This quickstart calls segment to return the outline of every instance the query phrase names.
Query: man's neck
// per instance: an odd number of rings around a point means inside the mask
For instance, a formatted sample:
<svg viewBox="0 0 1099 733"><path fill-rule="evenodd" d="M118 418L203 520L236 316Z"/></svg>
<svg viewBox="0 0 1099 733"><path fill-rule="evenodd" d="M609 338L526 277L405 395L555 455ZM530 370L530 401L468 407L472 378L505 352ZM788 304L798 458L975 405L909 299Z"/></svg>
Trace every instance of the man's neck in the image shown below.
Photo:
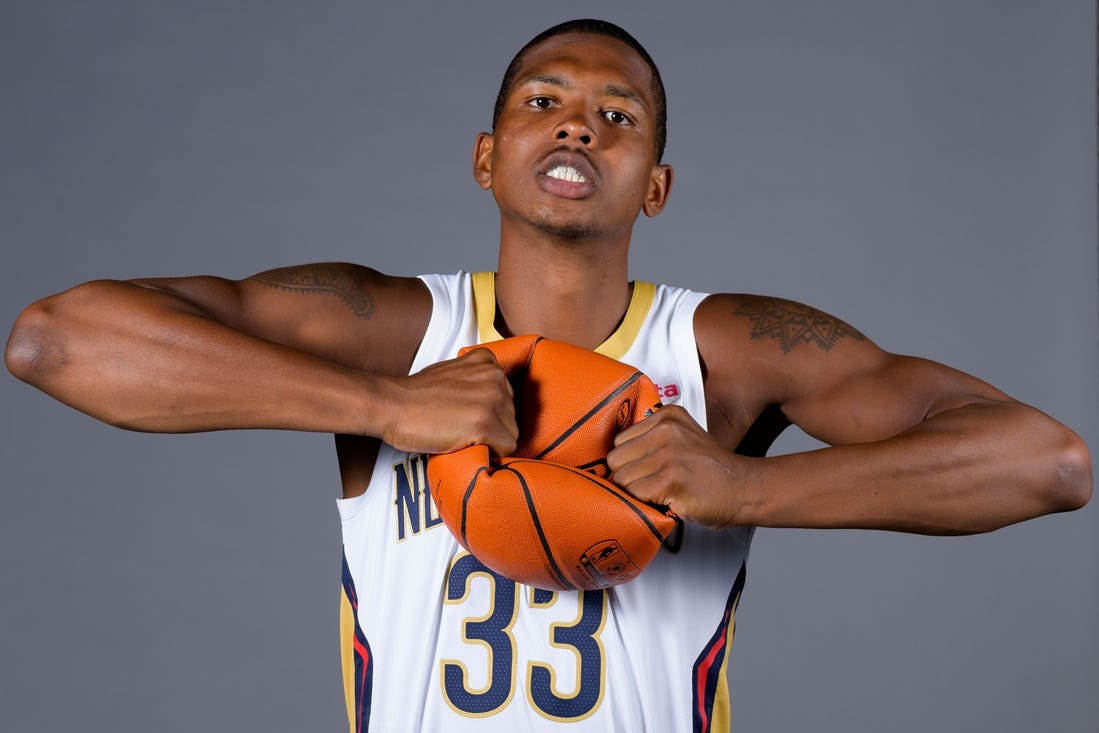
<svg viewBox="0 0 1099 733"><path fill-rule="evenodd" d="M626 255L629 243L587 242L555 242L543 238L521 241L506 238L502 241L496 282L497 326L502 335L536 334L593 349L612 334L625 314L630 298Z"/></svg>

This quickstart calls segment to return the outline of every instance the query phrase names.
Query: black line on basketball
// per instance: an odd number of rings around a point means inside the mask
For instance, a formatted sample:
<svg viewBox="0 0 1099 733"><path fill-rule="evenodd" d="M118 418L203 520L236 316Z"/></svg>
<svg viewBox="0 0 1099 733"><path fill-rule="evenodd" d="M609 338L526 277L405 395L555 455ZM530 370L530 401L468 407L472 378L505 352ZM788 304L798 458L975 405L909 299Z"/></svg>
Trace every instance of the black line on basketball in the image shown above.
<svg viewBox="0 0 1099 733"><path fill-rule="evenodd" d="M518 479L525 498L532 521L541 545L554 573L564 587L576 589L576 585L568 581L557 564L538 517L531 493L523 475L509 467L500 468L501 471L507 471L513 473Z"/></svg>
<svg viewBox="0 0 1099 733"><path fill-rule="evenodd" d="M641 372L638 371L633 373L630 378L596 405L564 432L546 448L533 458L537 459L541 459L566 439L582 425L588 421L591 417L600 411L608 404L642 376Z"/></svg>
<svg viewBox="0 0 1099 733"><path fill-rule="evenodd" d="M475 485L480 475L488 470L486 467L480 467L474 475L467 487L463 495L460 527L460 531L463 545L468 549L469 545L466 533L467 514L468 506Z"/></svg>
<svg viewBox="0 0 1099 733"><path fill-rule="evenodd" d="M587 480L623 503L631 509L645 524L654 536L663 544L664 538L660 531L656 528L635 503L640 501L620 490L606 486L600 479L580 470L561 464L553 464ZM517 463L530 462L530 460L514 459L509 462L509 467Z"/></svg>

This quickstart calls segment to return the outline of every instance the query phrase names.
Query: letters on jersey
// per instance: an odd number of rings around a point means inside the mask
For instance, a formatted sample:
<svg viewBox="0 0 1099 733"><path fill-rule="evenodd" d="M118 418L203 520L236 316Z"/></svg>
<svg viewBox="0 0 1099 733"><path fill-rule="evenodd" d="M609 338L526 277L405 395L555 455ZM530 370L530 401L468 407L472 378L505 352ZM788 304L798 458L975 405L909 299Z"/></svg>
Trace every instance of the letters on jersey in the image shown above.
<svg viewBox="0 0 1099 733"><path fill-rule="evenodd" d="M415 454L393 466L394 478L393 482L397 540L402 541L423 531L439 526L443 523L436 510L426 478L426 458L421 454Z"/></svg>

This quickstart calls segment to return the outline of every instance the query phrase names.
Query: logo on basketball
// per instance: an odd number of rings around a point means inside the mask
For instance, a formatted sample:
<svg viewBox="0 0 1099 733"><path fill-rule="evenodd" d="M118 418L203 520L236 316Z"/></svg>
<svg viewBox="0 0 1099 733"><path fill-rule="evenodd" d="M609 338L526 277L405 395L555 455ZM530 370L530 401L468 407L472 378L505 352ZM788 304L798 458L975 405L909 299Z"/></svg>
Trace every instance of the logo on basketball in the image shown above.
<svg viewBox="0 0 1099 733"><path fill-rule="evenodd" d="M617 417L617 425L620 432L631 424L632 424L632 401L629 399L625 399L621 404L618 410Z"/></svg>
<svg viewBox="0 0 1099 733"><path fill-rule="evenodd" d="M642 571L627 555L616 540L611 539L597 543L586 550L580 559L581 565L601 587L621 584L637 576Z"/></svg>

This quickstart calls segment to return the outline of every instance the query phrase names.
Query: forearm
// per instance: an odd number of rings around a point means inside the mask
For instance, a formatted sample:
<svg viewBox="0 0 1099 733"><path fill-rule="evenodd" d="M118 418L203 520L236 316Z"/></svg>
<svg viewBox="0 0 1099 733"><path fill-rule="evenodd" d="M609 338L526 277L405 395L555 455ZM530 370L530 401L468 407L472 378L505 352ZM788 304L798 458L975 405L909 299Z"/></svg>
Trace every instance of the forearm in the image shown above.
<svg viewBox="0 0 1099 733"><path fill-rule="evenodd" d="M749 490L734 522L777 527L870 528L933 534L963 534L987 531L1043 514L1079 508L1090 498L1092 477L1088 451L1077 435L1032 408L1013 402L993 402L949 410L885 441L832 447L804 453L760 459L748 459L741 472Z"/></svg>
<svg viewBox="0 0 1099 733"><path fill-rule="evenodd" d="M14 326L6 351L6 362L12 373L61 401L110 424L135 430L175 432L237 428L278 428L317 431L380 434L383 418L378 402L364 397L385 392L375 388L382 377L354 370L303 352L246 334L211 319L174 295L128 283L100 280L29 306Z"/></svg>

